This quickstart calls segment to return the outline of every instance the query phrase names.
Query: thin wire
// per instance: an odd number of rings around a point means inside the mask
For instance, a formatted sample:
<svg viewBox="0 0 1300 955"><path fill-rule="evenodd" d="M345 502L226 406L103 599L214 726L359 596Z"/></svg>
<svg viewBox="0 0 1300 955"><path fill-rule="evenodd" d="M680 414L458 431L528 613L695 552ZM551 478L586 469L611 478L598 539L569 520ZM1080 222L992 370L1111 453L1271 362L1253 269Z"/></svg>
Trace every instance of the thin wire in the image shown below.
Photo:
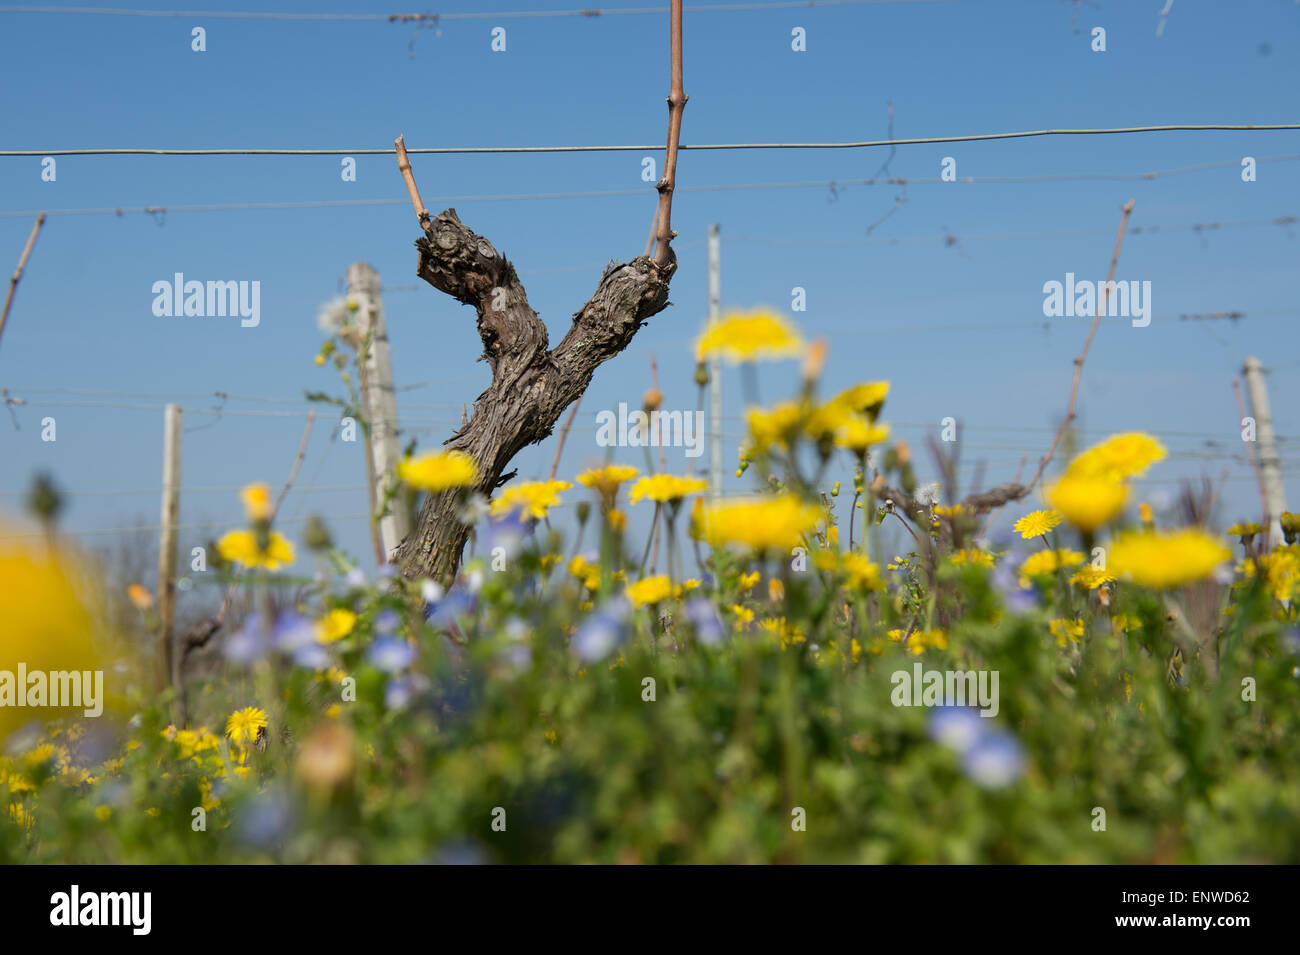
<svg viewBox="0 0 1300 955"><path fill-rule="evenodd" d="M150 488L103 490L71 490L61 489L61 493L70 498L87 497L109 497L155 495L160 495L163 489L159 486ZM366 489L367 485L358 484L354 485L334 485L316 486L309 489L298 489L297 493L333 493L357 491ZM186 487L179 490L182 495L205 493L236 493L243 489L242 485L227 486ZM0 490L0 497L9 497L22 496L29 493L29 489L11 490Z"/></svg>
<svg viewBox="0 0 1300 955"><path fill-rule="evenodd" d="M429 23L490 19L589 18L624 15L660 15L670 12L668 7L610 8L594 8L541 11L364 14L348 13L291 13L275 12L150 10L86 7L0 6L0 13L18 13L100 15L141 17L200 17L214 19L243 19L252 20ZM775 2L697 5L687 6L687 12L725 13L820 7L857 6L896 3L942 2L942 0L775 0Z"/></svg>
<svg viewBox="0 0 1300 955"><path fill-rule="evenodd" d="M8 392L29 394L67 393L105 397L176 399L211 397L216 393L136 392L95 389L9 387ZM967 423L958 421L959 431L999 431L1029 433L1055 433L1057 427L984 423ZM1223 429L1204 431L1187 431L1148 426L1147 430L1156 433L1163 438L1183 437L1198 438L1222 437L1225 433ZM229 399L273 404L310 403L307 399L275 396L228 395ZM936 422L909 421L890 419L894 429L931 429L937 426ZM1132 426L1127 424L1123 427L1093 425L1076 428L1078 434L1116 433ZM443 404L421 404L403 402L401 408L442 409L456 410L459 403ZM747 421L747 416L742 414L723 414L722 421ZM94 407L120 407L116 402L103 402L80 405ZM1276 435L1278 441L1300 440L1300 433L1294 436ZM453 418L437 419L420 418L411 420L434 420L438 423L453 423ZM165 406L166 402L158 405L132 406L156 410ZM472 376L460 376L445 382L464 380ZM43 401L29 402L33 407L46 405ZM238 486L210 490L239 490ZM595 425L574 424L592 430ZM1285 314L1300 314L1299 309ZM443 384L442 380L425 384Z"/></svg>
<svg viewBox="0 0 1300 955"><path fill-rule="evenodd" d="M869 237L846 239L807 239L738 235L729 237L728 242L743 242L795 246L853 246L871 243L896 244L941 242L949 244L954 240L958 242L1017 239L1070 238L1110 233L1114 230L1068 230L1010 233L961 234L947 233L943 234L894 237ZM1265 219L1254 219L1139 226L1128 230L1133 234L1146 234L1183 231L1206 232L1229 228L1241 228L1267 226L1292 226L1300 223L1300 216L1286 215Z"/></svg>
<svg viewBox="0 0 1300 955"><path fill-rule="evenodd" d="M0 218L29 218L42 212L51 216L148 214L157 215L171 212L266 211L318 208L374 207L407 205L409 198L326 200L181 205L125 206L56 210L24 210L0 212ZM962 177L954 181L963 184L1028 184L1046 182L1107 180L1126 181L1149 180L1239 165L1235 160L1135 173L1103 174L1088 173L1014 177ZM939 178L890 178L891 179L829 180L695 185L678 187L677 192L749 191L811 188L840 190L858 186L935 184L952 185ZM429 197L428 205L474 202L630 197L643 197L653 190L653 185L646 188L515 194L489 194ZM1257 164L1300 160L1300 153L1257 158ZM1023 237L1035 237L1040 234L1025 233ZM687 247L679 243L676 248Z"/></svg>
<svg viewBox="0 0 1300 955"><path fill-rule="evenodd" d="M136 525L132 526L74 531L59 530L59 536L70 537L93 536L111 534L137 533L143 531L161 531L161 525ZM232 522L226 521L210 521L176 525L176 530L199 530L213 528L230 527ZM370 520L370 514L360 514L338 515L331 514L328 519L332 522L352 520ZM6 534L0 535L0 540L18 539L45 536L45 530L26 533ZM311 519L307 517L281 518L277 516L276 525L298 523Z"/></svg>
<svg viewBox="0 0 1300 955"><path fill-rule="evenodd" d="M1114 135L1179 131L1300 131L1300 124L1171 124L1113 128L1048 129L953 136L843 142L688 144L682 143L679 148L685 150L848 149L1003 140L1056 136ZM95 156L126 155L205 156L221 155L258 156L395 155L395 148L208 148L186 149L137 147L108 148L80 147L48 150L0 150L0 157ZM486 154L616 152L624 151L655 152L663 147L653 145L590 145L582 146L450 147L407 147L408 154Z"/></svg>

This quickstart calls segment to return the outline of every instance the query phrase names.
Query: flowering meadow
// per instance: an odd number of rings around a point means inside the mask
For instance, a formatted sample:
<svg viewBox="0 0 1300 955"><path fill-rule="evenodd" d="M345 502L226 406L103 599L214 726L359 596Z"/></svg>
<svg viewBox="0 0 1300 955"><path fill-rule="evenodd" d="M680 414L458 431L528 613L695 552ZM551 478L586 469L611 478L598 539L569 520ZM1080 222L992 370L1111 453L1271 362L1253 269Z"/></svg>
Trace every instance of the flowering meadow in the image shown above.
<svg viewBox="0 0 1300 955"><path fill-rule="evenodd" d="M245 488L246 523L221 537L212 587L234 594L211 667L187 673L184 722L174 691L152 692L153 595L133 587L133 624L108 628L104 606L119 599L57 534L0 548L0 669L104 671L104 714L0 707L0 861L106 863L797 863L1232 863L1300 861L1300 555L1295 515L1282 515L1282 541L1257 524L1211 527L1209 515L1157 511L1141 499L1139 480L1167 456L1159 435L1123 432L1054 463L1018 510L921 476L927 467L889 433L889 395L907 382L867 381L833 395L819 388L826 343L806 344L782 315L761 311L728 315L697 343L700 377L715 354L737 365L748 382L769 358L799 358L799 389L785 401L750 407L739 467L749 493L716 495L702 477L616 462L560 478L514 481L486 500L469 492L479 464L459 450L412 454L401 464L398 500L452 494L473 534L455 579L433 580L365 566L333 545L327 520L312 521L296 540L277 529L269 486ZM972 674L964 700L924 674ZM331 345L319 360L348 361Z"/></svg>

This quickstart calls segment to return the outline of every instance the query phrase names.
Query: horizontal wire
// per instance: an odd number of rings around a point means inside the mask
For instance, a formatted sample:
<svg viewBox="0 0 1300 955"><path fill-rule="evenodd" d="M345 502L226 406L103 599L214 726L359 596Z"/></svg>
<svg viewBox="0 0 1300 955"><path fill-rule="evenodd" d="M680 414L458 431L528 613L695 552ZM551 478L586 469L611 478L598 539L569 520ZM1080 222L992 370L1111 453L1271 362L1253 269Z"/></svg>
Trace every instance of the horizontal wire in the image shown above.
<svg viewBox="0 0 1300 955"><path fill-rule="evenodd" d="M64 488L59 489L61 494L69 498L86 497L109 497L155 495L160 495L164 489L160 487L116 490L72 490ZM321 485L294 489L294 493L335 493L365 490L367 485ZM244 489L243 485L226 486L188 487L178 489L181 495L205 493L226 493L235 494ZM0 490L0 497L13 497L27 495L31 489L11 490Z"/></svg>
<svg viewBox="0 0 1300 955"><path fill-rule="evenodd" d="M255 211L278 211L299 209L402 206L409 203L409 197L375 199L355 199L101 207L91 208L0 211L0 218L29 218L36 215L67 216L144 214L159 215L176 212ZM823 180L758 183L710 184L677 187L676 192L754 191L813 188L835 190L878 185L952 184L939 178L894 178L859 180ZM955 182L962 184L1029 184L1042 182L1106 180L1149 180L1238 165L1235 160L1137 173L1111 174L1064 174L1049 176L998 177L959 177ZM651 184L644 188L536 193L490 194L428 197L426 205L478 202L526 201L592 198L643 197L655 190ZM1004 237L1025 238L1058 235L1094 235L1100 230L1075 230L1068 232L1008 234ZM1257 158L1257 163L1299 161L1300 153ZM758 237L730 237L729 241L800 242ZM904 240L881 238L873 241L929 241L928 236ZM1290 224L1294 217L1283 217L1284 221L1261 222L1260 224ZM1130 232L1153 231L1157 227L1134 227ZM990 238L994 235L958 237L959 238ZM836 244L845 240L825 240L826 244Z"/></svg>
<svg viewBox="0 0 1300 955"><path fill-rule="evenodd" d="M1114 135L1183 131L1300 131L1300 124L1165 124L1114 128L1063 128L933 137L839 142L680 144L679 150L851 149L1020 139L1040 137ZM190 149L149 147L76 147L44 150L0 150L0 157L151 155L170 156L319 156L396 155L395 148L197 148ZM655 145L587 145L579 146L451 147L406 147L407 154L504 154L614 152L626 151L653 152L664 147Z"/></svg>
<svg viewBox="0 0 1300 955"><path fill-rule="evenodd" d="M0 13L66 14L161 18L191 17L196 18L295 21L316 21L420 23L436 24L442 22L494 19L595 18L624 15L661 15L669 12L669 7L600 8L490 12L410 13L374 14L366 13L289 13L285 12L150 10L90 7L62 7L19 5L0 6ZM857 6L900 3L944 2L944 0L768 0L764 2L728 4L693 4L686 7L685 12L725 13L807 8Z"/></svg>

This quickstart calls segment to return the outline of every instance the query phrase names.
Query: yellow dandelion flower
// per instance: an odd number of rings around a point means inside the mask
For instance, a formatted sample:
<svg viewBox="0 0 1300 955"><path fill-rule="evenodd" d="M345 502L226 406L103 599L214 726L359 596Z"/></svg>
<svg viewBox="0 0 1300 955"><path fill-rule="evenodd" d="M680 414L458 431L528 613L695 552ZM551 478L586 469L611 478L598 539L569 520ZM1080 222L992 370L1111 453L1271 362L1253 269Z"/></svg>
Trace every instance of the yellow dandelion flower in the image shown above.
<svg viewBox="0 0 1300 955"><path fill-rule="evenodd" d="M1244 561L1243 570L1246 576L1251 578L1262 576L1266 581L1273 597L1279 601L1290 600L1300 595L1300 548L1293 546L1281 546L1272 552L1255 559Z"/></svg>
<svg viewBox="0 0 1300 955"><path fill-rule="evenodd" d="M788 450L798 430L803 411L796 402L782 402L769 409L751 408L746 411L749 434L748 451L754 453L764 453L774 446L784 450Z"/></svg>
<svg viewBox="0 0 1300 955"><path fill-rule="evenodd" d="M710 326L696 344L697 360L701 361L714 356L720 356L731 362L744 362L797 356L803 349L804 345L796 329L779 314L774 311L760 308L749 312L737 311L729 312L718 322Z"/></svg>
<svg viewBox="0 0 1300 955"><path fill-rule="evenodd" d="M1136 616L1124 614L1116 614L1111 617L1112 628L1119 632L1128 633L1141 627L1140 621Z"/></svg>
<svg viewBox="0 0 1300 955"><path fill-rule="evenodd" d="M599 588L599 566L591 562L581 555L575 555L569 563L568 568L571 575L580 581L587 590L594 591Z"/></svg>
<svg viewBox="0 0 1300 955"><path fill-rule="evenodd" d="M855 416L846 421L835 433L834 440L835 444L861 454L872 446L883 443L888 440L891 428L889 424L872 424L861 418Z"/></svg>
<svg viewBox="0 0 1300 955"><path fill-rule="evenodd" d="M1170 533L1144 532L1122 534L1110 543L1109 567L1120 578L1132 580L1142 586L1158 589L1175 588L1209 577L1219 565L1231 559L1231 552L1216 539L1198 529L1188 529Z"/></svg>
<svg viewBox="0 0 1300 955"><path fill-rule="evenodd" d="M920 655L928 649L946 649L948 645L948 638L946 632L941 629L929 630L916 630L907 638L906 645L907 650L914 655Z"/></svg>
<svg viewBox="0 0 1300 955"><path fill-rule="evenodd" d="M1056 639L1058 646L1063 647L1069 642L1079 642L1084 634L1084 624L1082 620L1052 619L1049 623L1049 631Z"/></svg>
<svg viewBox="0 0 1300 955"><path fill-rule="evenodd" d="M256 532L245 530L230 531L217 542L218 551L224 560L241 564L249 568L264 568L271 571L277 571L283 566L293 563L296 556L292 544L278 532L273 531L267 536L264 550L260 545Z"/></svg>
<svg viewBox="0 0 1300 955"><path fill-rule="evenodd" d="M774 497L756 497L706 505L702 518L705 539L715 546L737 545L760 551L771 549L789 551L800 544L806 535L813 531L821 518L821 511L789 493Z"/></svg>
<svg viewBox="0 0 1300 955"><path fill-rule="evenodd" d="M738 586L741 593L746 593L752 589L762 577L760 571L753 571L746 574L741 574L738 579Z"/></svg>
<svg viewBox="0 0 1300 955"><path fill-rule="evenodd" d="M1241 538L1243 543L1249 543L1251 539L1259 535L1264 531L1260 524L1253 522L1238 522L1229 527L1225 532L1228 535Z"/></svg>
<svg viewBox="0 0 1300 955"><path fill-rule="evenodd" d="M240 492L247 518L253 522L257 522L269 520L272 510L271 491L268 485L259 482L247 485Z"/></svg>
<svg viewBox="0 0 1300 955"><path fill-rule="evenodd" d="M1013 524L1013 530L1019 533L1023 539L1030 539L1044 535L1060 524L1062 517L1060 513L1054 510L1036 510L1022 517Z"/></svg>
<svg viewBox="0 0 1300 955"><path fill-rule="evenodd" d="M341 608L336 608L331 610L322 618L316 622L316 636L319 643L329 644L342 639L351 633L357 620L357 615L352 611Z"/></svg>
<svg viewBox="0 0 1300 955"><path fill-rule="evenodd" d="M1127 499L1128 490L1126 485L1107 478L1085 475L1076 475L1067 470L1066 474L1046 491L1047 500L1071 524L1082 531L1091 532L1114 518L1122 509Z"/></svg>
<svg viewBox="0 0 1300 955"><path fill-rule="evenodd" d="M576 479L579 483L598 492L607 505L611 506L620 486L640 474L636 467L625 465L608 465L597 469L590 469L578 475Z"/></svg>
<svg viewBox="0 0 1300 955"><path fill-rule="evenodd" d="M800 629L783 617L776 618L772 617L765 617L760 624L760 630L778 639L782 649L805 642L806 638Z"/></svg>
<svg viewBox="0 0 1300 955"><path fill-rule="evenodd" d="M657 604L669 598L674 590L670 579L665 574L646 578L628 586L625 592L628 599L635 608L651 604Z"/></svg>
<svg viewBox="0 0 1300 955"><path fill-rule="evenodd" d="M233 742L237 744L250 744L255 742L260 734L265 730L268 724L267 714L259 708L250 706L236 711L229 716L226 727L226 736Z"/></svg>
<svg viewBox="0 0 1300 955"><path fill-rule="evenodd" d="M1112 436L1103 442L1085 451L1075 458L1068 467L1066 472L1076 476L1097 478L1114 481L1143 476L1150 465L1166 458L1167 451L1158 440L1146 433L1132 432Z"/></svg>
<svg viewBox="0 0 1300 955"><path fill-rule="evenodd" d="M855 413L848 406L833 399L825 404L810 411L803 423L803 431L815 441L832 440L839 431L856 418Z"/></svg>
<svg viewBox="0 0 1300 955"><path fill-rule="evenodd" d="M882 589L884 585L880 575L880 569L878 565L859 553L842 553L839 562L840 569L847 574L847 585L853 589L878 590Z"/></svg>
<svg viewBox="0 0 1300 955"><path fill-rule="evenodd" d="M549 509L560 504L559 492L570 489L573 485L568 481L549 480L542 482L525 482L513 484L503 489L492 502L490 508L491 516L496 517L517 512L524 517L539 520L545 517Z"/></svg>
<svg viewBox="0 0 1300 955"><path fill-rule="evenodd" d="M859 383L842 392L833 400L856 413L866 415L870 421L874 421L888 394L890 386L889 381L876 381Z"/></svg>
<svg viewBox="0 0 1300 955"><path fill-rule="evenodd" d="M417 457L409 457L398 463L398 478L410 487L437 493L451 488L472 486L478 481L479 473L476 462L469 454L456 450L425 453Z"/></svg>
<svg viewBox="0 0 1300 955"><path fill-rule="evenodd" d="M1040 551L1029 556L1020 566L1020 586L1028 588L1029 578L1054 574L1060 569L1079 565L1084 562L1084 555L1071 549Z"/></svg>
<svg viewBox="0 0 1300 955"><path fill-rule="evenodd" d="M105 631L99 611L84 581L91 579L85 570L47 550L11 543L0 536L0 668L10 671L10 684L5 690L8 704L13 704L15 689L13 674L21 660L29 673L57 671L93 671L101 668L97 637ZM13 705L0 706L0 741L33 718L33 714ZM27 687L17 686L17 695L27 694ZM0 535L8 529L0 526Z"/></svg>
<svg viewBox="0 0 1300 955"><path fill-rule="evenodd" d="M754 611L739 604L734 604L729 608L736 616L738 623L743 626L752 623L754 619Z"/></svg>
<svg viewBox="0 0 1300 955"><path fill-rule="evenodd" d="M661 474L640 478L629 492L629 502L634 504L643 499L648 499L657 503L670 503L679 501L687 495L706 489L708 485L704 479Z"/></svg>
<svg viewBox="0 0 1300 955"><path fill-rule="evenodd" d="M990 567L994 566L994 556L984 551L972 548L957 551L951 555L952 563L959 565L970 565Z"/></svg>
<svg viewBox="0 0 1300 955"><path fill-rule="evenodd" d="M25 761L29 766L36 767L54 761L59 754L59 750L52 744L46 743L36 747L25 755Z"/></svg>
<svg viewBox="0 0 1300 955"><path fill-rule="evenodd" d="M1116 580L1115 575L1105 570L1097 570L1090 565L1075 572L1070 579L1070 583L1077 585L1089 590L1096 590L1105 584Z"/></svg>

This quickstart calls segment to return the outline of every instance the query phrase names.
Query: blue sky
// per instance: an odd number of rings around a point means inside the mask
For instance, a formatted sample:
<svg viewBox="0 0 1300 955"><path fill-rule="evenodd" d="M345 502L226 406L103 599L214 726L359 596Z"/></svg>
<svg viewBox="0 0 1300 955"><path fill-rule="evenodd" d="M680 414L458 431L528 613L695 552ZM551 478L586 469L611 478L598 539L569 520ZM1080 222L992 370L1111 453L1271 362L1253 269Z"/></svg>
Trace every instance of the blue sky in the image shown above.
<svg viewBox="0 0 1300 955"><path fill-rule="evenodd" d="M723 305L790 308L792 287L807 289L807 311L792 315L806 334L831 339L826 387L884 378L894 383L885 417L919 452L946 415L965 425L965 479L983 459L986 485L1032 470L1063 414L1087 320L1042 317L1043 283L1066 276L1104 280L1123 202L1137 200L1116 278L1152 282L1154 317L1148 328L1103 321L1085 368L1078 406L1086 440L1137 428L1160 436L1173 452L1143 483L1143 497L1175 496L1181 478L1224 475L1222 518L1257 515L1259 498L1243 450L1231 382L1247 354L1264 360L1292 507L1300 503L1299 225L1260 224L1300 213L1300 162L1300 131L1151 133L870 149L682 152L674 217L680 266L668 308L595 377L563 457L562 477L598 460L595 413L642 400L656 356L667 408L695 408L690 345L706 312L705 231L721 223ZM414 279L416 227L408 204L363 207L51 216L37 243L0 346L0 386L27 403L0 421L0 510L13 515L34 472L48 469L72 496L63 524L90 544L106 543L110 528L157 524L163 403L185 405L183 541L215 535L241 518L235 487L256 479L281 484L297 450L310 390L336 390L337 378L314 365L317 306L339 293L347 264L367 260L382 274L402 425L427 448L437 447L489 379L470 311ZM0 13L2 147L386 147L402 132L410 146L663 144L668 86L666 15L444 20L439 32L386 23ZM899 138L1033 129L1187 123L1290 123L1300 118L1300 5L1288 0L1173 4L1163 36L1155 36L1163 0L1088 3L951 1L757 11L686 12L684 142L845 141L886 137L890 101ZM608 261L641 253L654 207L653 185L641 182L641 153L413 157L420 188L434 212L448 204L513 260L557 343ZM28 210L405 198L393 156L359 157L357 182L342 182L339 157L69 157L58 159L56 183L42 182L39 158L0 158L0 268L11 269L33 224ZM322 513L351 552L366 558L362 450L333 441L322 419L282 515L292 535L309 512ZM262 322L153 316L151 285L178 272L196 280L260 280ZM1219 163L1215 168L1151 179L888 185L694 191L699 186L864 180L879 173L932 181L949 155L963 178L1120 175ZM728 487L741 429L740 376L729 370L724 383ZM391 12L353 0L273 0L283 12ZM791 394L798 369L786 362L761 369L765 402ZM641 189L644 195L489 201L453 197ZM521 477L545 477L555 439L517 458ZM521 0L461 1L455 11L519 11ZM1241 322L1180 321L1180 314L1244 311ZM1259 158L1257 182L1241 182L1240 157ZM1090 27L1107 29L1107 53L1091 51ZM44 415L57 418L57 442L39 440ZM190 51L192 27L206 28L207 52ZM490 50L492 27L506 27L506 52ZM807 52L791 51L792 28L807 30ZM688 459L670 448L668 469L683 472ZM622 449L618 459L641 465L640 449ZM573 9L562 0L527 9Z"/></svg>

